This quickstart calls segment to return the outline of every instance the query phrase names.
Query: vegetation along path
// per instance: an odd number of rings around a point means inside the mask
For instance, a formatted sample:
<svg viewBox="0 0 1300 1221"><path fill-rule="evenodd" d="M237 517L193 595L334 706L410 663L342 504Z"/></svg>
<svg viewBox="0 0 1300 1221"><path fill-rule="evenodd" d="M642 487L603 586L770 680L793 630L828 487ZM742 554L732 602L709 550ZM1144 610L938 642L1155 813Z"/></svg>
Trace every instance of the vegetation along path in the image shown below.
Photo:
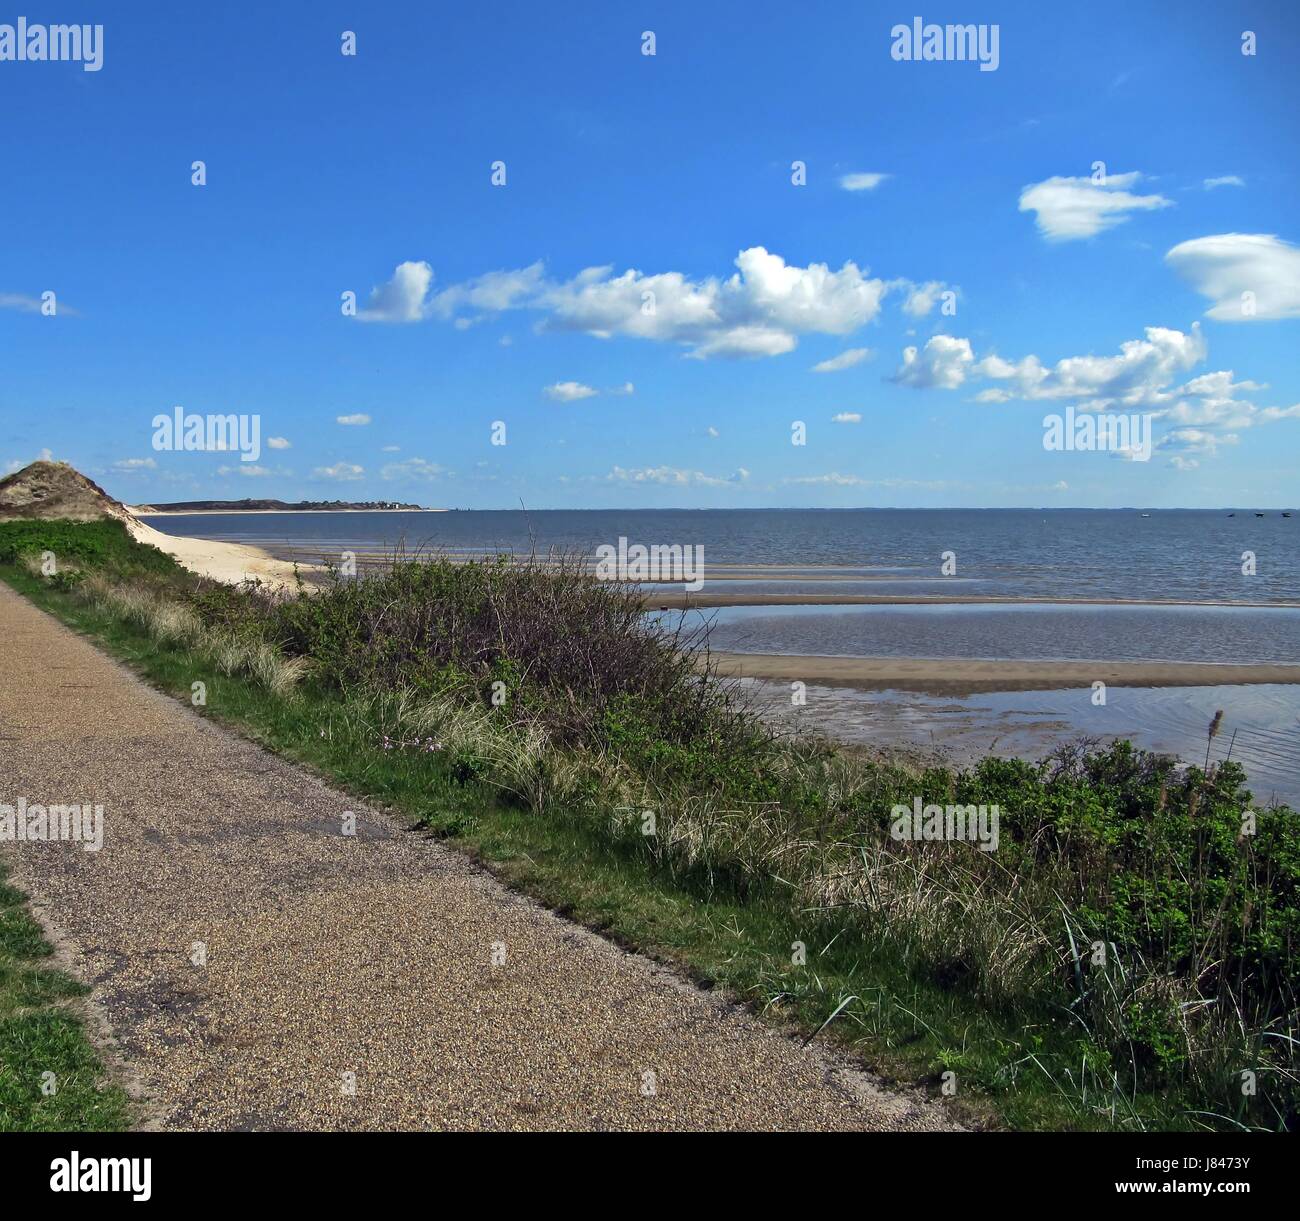
<svg viewBox="0 0 1300 1221"><path fill-rule="evenodd" d="M166 1128L761 1128L930 1129L948 1126L941 1108L918 1094L892 1092L814 1046L808 1049L641 957L629 954L503 887L465 859L158 693L1 583L0 803L103 805L105 838L99 852L71 842L4 843L0 852L112 1029L120 1071L137 1081L148 1106L143 1122ZM344 834L349 810L356 816L355 834Z"/></svg>

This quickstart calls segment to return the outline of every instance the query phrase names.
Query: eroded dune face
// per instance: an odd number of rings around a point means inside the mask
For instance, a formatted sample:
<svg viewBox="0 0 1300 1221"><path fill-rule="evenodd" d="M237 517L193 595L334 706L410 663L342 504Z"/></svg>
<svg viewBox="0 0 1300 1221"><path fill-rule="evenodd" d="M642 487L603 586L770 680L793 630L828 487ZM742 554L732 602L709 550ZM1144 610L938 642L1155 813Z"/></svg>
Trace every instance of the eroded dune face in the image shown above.
<svg viewBox="0 0 1300 1221"><path fill-rule="evenodd" d="M51 519L90 521L106 517L130 518L127 510L92 481L64 462L36 461L0 481L0 520Z"/></svg>

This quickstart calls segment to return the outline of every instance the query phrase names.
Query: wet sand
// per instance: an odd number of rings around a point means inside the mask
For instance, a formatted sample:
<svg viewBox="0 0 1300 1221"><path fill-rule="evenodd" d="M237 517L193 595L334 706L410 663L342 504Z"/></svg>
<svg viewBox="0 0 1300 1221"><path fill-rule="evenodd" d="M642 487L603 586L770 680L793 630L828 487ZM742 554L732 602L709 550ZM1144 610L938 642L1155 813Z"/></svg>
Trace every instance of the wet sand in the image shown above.
<svg viewBox="0 0 1300 1221"><path fill-rule="evenodd" d="M1221 606L1252 609L1299 609L1300 602L1288 601L1254 602L1214 600L1192 601L1184 599L1117 599L959 594L869 594L738 592L657 592L647 593L647 604L651 609L672 610L699 610L748 606L863 605L1062 605L1131 607L1156 606Z"/></svg>
<svg viewBox="0 0 1300 1221"><path fill-rule="evenodd" d="M893 689L961 695L983 692L1043 689L1049 687L1089 686L1096 680L1111 686L1157 687L1300 683L1300 665L1151 662L883 658L725 653L712 653L721 672L729 676L791 681L879 690Z"/></svg>

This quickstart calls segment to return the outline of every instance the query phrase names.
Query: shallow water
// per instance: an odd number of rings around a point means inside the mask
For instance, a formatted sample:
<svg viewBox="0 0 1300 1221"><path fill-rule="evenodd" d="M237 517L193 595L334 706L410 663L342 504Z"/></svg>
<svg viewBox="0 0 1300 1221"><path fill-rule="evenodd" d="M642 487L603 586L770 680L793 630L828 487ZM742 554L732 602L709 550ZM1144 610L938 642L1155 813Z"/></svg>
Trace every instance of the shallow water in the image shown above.
<svg viewBox="0 0 1300 1221"><path fill-rule="evenodd" d="M1300 664L1300 609L1217 606L1098 606L1055 604L944 604L910 605L735 607L686 612L688 625L710 623L710 646L719 651L835 656L1055 660L1131 660Z"/></svg>
<svg viewBox="0 0 1300 1221"><path fill-rule="evenodd" d="M1083 736L1109 741L1125 737L1144 749L1170 754L1201 766L1206 758L1208 725L1218 710L1225 711L1221 730L1211 744L1210 760L1219 761L1228 755L1245 767L1252 793L1261 804L1275 798L1300 811L1300 685L1268 685L1165 688L1108 688L1104 707L1094 706L1090 688L981 694L958 698L896 691L876 691L808 685L804 708L791 708L789 684L749 679L741 681L770 713L849 742L940 751L959 764L970 764L989 754L1038 760L1060 744Z"/></svg>

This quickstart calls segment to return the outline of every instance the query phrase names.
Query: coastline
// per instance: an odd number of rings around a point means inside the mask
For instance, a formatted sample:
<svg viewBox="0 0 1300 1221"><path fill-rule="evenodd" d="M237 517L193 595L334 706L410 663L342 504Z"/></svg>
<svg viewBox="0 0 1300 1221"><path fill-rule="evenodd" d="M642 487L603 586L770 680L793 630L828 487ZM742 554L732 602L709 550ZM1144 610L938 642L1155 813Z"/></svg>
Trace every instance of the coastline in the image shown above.
<svg viewBox="0 0 1300 1221"><path fill-rule="evenodd" d="M309 513L315 515L344 514L403 513L443 513L452 511L446 508L356 509L205 509L163 510L129 505L124 507L137 518L154 517L193 516L216 515L220 516L233 515L247 516L258 515L293 515Z"/></svg>
<svg viewBox="0 0 1300 1221"><path fill-rule="evenodd" d="M169 555L184 567L199 575L215 581L232 584L254 579L276 587L295 586L300 572L304 577L321 569L317 564L294 563L276 558L261 548L249 544L225 542L167 534L128 514L125 520L127 530L137 542L155 547Z"/></svg>
<svg viewBox="0 0 1300 1221"><path fill-rule="evenodd" d="M891 658L713 652L711 658L725 676L792 681L878 690L895 689L953 695L964 695L997 691L1021 691L1090 686L1096 680L1111 686L1160 687L1275 684L1300 684L1300 665L1152 661L1148 662Z"/></svg>

